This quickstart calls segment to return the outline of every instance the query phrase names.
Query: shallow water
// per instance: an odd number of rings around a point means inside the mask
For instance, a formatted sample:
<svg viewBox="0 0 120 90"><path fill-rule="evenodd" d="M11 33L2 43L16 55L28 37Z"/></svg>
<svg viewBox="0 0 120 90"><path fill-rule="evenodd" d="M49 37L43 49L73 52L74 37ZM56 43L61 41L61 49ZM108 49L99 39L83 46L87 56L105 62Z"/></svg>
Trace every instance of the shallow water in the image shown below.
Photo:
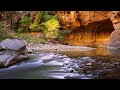
<svg viewBox="0 0 120 90"><path fill-rule="evenodd" d="M30 54L30 58L16 64L7 68L4 68L0 69L0 79L120 79L120 50L111 49L105 48L96 48L96 49L89 51L79 51L61 52L41 52L34 54Z"/></svg>

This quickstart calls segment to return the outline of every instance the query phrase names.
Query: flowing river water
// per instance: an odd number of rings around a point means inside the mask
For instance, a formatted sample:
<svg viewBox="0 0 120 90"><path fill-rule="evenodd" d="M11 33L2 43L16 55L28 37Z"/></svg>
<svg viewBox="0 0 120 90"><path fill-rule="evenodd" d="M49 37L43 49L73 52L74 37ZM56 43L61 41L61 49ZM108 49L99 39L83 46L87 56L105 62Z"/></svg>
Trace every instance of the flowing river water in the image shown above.
<svg viewBox="0 0 120 90"><path fill-rule="evenodd" d="M1 68L0 71L0 79L120 79L120 50L111 49L107 48L95 48L95 49L87 51L76 51L50 52L38 52L34 54L30 54L30 58L16 64L7 68Z"/></svg>

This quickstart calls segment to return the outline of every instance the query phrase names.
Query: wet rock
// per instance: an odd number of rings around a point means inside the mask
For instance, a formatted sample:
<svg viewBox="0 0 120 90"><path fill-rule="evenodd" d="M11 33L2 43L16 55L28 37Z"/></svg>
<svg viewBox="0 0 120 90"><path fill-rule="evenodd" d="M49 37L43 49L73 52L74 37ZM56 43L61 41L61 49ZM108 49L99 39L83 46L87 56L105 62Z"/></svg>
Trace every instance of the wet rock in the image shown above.
<svg viewBox="0 0 120 90"><path fill-rule="evenodd" d="M7 67L16 63L20 61L26 59L24 58L28 58L28 54L25 43L24 42L24 41L16 39L7 39L3 40L0 44L1 49L0 50L0 67Z"/></svg>
<svg viewBox="0 0 120 90"><path fill-rule="evenodd" d="M104 71L99 74L99 78L102 79L116 79L120 78L120 75L115 72L112 70L106 70Z"/></svg>
<svg viewBox="0 0 120 90"><path fill-rule="evenodd" d="M73 73L74 71L74 69L72 69L71 68L70 73Z"/></svg>
<svg viewBox="0 0 120 90"><path fill-rule="evenodd" d="M88 63L86 64L87 66L92 65L92 63Z"/></svg>
<svg viewBox="0 0 120 90"><path fill-rule="evenodd" d="M89 70L85 72L88 74L92 72Z"/></svg>
<svg viewBox="0 0 120 90"><path fill-rule="evenodd" d="M65 71L69 73L73 73L74 71L74 69L72 68L66 68Z"/></svg>

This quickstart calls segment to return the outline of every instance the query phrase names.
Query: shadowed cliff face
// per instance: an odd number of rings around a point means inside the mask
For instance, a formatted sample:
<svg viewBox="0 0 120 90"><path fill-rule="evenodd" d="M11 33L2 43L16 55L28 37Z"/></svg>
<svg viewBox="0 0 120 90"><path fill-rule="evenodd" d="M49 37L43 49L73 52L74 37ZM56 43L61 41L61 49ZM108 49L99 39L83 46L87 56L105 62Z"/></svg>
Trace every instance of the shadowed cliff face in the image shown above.
<svg viewBox="0 0 120 90"><path fill-rule="evenodd" d="M90 46L94 46L109 45L109 38L111 33L114 29L111 21L109 17L109 13L111 12L107 11L83 11L75 12L77 11L73 11L71 12L62 12L60 13L59 11L58 15L60 15L60 19L62 27L62 29L72 29L72 32L68 35L66 36L64 41L69 44L71 45L75 45Z"/></svg>

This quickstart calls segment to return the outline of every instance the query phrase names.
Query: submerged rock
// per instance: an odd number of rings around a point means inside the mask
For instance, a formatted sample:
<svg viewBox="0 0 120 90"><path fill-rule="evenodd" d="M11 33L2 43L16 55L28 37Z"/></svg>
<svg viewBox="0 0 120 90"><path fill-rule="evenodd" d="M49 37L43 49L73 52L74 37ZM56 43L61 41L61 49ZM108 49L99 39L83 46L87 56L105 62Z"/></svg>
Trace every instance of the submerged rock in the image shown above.
<svg viewBox="0 0 120 90"><path fill-rule="evenodd" d="M24 41L16 39L7 39L3 40L0 44L0 67L7 67L20 61L26 58L28 58L28 54L25 43L24 42Z"/></svg>

